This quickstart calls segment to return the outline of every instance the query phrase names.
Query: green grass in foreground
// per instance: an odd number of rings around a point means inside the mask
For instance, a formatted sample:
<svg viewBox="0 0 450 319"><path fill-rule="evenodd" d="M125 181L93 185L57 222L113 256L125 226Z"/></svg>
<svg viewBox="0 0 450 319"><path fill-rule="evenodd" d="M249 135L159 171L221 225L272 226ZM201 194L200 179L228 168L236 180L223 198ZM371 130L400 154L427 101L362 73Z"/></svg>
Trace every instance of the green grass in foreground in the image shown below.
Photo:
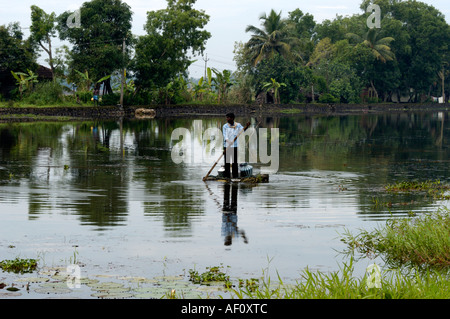
<svg viewBox="0 0 450 319"><path fill-rule="evenodd" d="M416 267L421 267L446 268L450 266L450 211L446 208L442 208L434 213L426 213L417 217L391 219L387 221L385 227L370 232L363 230L358 234L354 235L347 232L342 241L348 245L349 249L364 254L369 254L382 255L387 263L395 267L407 266Z"/></svg>
<svg viewBox="0 0 450 319"><path fill-rule="evenodd" d="M393 219L387 221L385 226L370 232L363 230L358 234L354 235L347 232L342 239L348 246L347 253L352 254L356 251L363 256L382 256L386 264L379 275L379 287L372 286L367 273L361 278L353 277L353 256L349 264L345 264L339 271L330 273L316 272L304 270L299 281L293 285L283 284L279 277L279 285L272 285L269 279L265 280L257 289L234 289L233 292L237 298L288 299L433 299L445 299L450 298L450 213L448 209L442 208L436 212L414 217Z"/></svg>
<svg viewBox="0 0 450 319"><path fill-rule="evenodd" d="M412 275L402 275L400 271L396 270L381 271L381 275L378 288L368 284L369 275L365 275L361 278L355 278L353 275L353 265L351 261L350 264L346 265L339 271L330 273L303 271L302 277L296 284L292 285L285 284L281 282L276 287L267 280L258 288L246 289L241 288L232 290L233 294L240 299L445 299L450 298L450 281L448 276L441 272L433 271L428 271L424 273L416 273Z"/></svg>
<svg viewBox="0 0 450 319"><path fill-rule="evenodd" d="M93 103L78 103L71 101L57 103L35 104L25 102L21 101L14 101L4 102L0 101L0 108L51 108L72 107L94 107Z"/></svg>

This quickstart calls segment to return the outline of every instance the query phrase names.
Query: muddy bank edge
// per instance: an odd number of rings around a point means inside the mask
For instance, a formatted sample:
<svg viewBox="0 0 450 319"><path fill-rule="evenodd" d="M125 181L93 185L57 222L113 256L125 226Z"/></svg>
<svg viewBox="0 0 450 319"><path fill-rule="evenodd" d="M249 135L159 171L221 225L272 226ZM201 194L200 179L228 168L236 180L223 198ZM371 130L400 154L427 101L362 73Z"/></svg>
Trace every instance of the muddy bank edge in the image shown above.
<svg viewBox="0 0 450 319"><path fill-rule="evenodd" d="M222 116L228 112L233 112L238 116L274 116L317 115L342 115L376 113L395 112L444 112L450 110L450 104L438 104L434 103L420 104L411 104L406 104L292 104L283 104L277 105L271 104L253 105L173 105L137 106L129 107L125 106L75 107L42 107L0 108L0 120L5 121L19 121L41 117L57 119L60 118L69 119L93 119L124 118L136 118L136 110L141 109L154 110L154 117L175 117Z"/></svg>

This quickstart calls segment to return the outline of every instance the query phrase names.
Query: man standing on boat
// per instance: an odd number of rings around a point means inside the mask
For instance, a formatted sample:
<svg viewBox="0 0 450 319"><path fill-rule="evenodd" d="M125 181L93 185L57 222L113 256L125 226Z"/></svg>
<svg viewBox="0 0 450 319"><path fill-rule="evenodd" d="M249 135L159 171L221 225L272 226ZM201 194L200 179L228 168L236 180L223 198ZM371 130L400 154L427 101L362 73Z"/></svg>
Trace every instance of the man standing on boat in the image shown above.
<svg viewBox="0 0 450 319"><path fill-rule="evenodd" d="M224 124L222 129L223 133L224 147L225 173L225 178L230 178L230 164L232 161L232 178L239 178L238 161L238 143L236 138L241 131L246 129L239 123L235 121L235 114L231 113L226 114L227 123Z"/></svg>

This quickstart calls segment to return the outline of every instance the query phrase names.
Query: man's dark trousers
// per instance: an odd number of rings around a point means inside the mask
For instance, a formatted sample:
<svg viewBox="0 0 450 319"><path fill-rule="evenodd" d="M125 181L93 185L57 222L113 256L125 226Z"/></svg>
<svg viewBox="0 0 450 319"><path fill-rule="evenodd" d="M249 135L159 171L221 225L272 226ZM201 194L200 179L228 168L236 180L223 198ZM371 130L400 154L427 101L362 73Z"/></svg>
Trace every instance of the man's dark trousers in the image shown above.
<svg viewBox="0 0 450 319"><path fill-rule="evenodd" d="M228 151L224 146L225 171L225 177L230 178L230 164L232 161L232 178L238 178L238 160L237 162L238 156L238 148L236 147L232 147L228 148Z"/></svg>

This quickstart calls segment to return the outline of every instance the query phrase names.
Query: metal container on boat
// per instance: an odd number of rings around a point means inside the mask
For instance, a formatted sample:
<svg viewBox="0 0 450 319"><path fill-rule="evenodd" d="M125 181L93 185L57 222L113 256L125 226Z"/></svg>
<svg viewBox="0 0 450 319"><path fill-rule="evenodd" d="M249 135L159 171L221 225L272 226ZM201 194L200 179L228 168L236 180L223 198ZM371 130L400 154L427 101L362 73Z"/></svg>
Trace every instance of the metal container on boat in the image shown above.
<svg viewBox="0 0 450 319"><path fill-rule="evenodd" d="M241 163L239 166L239 168L240 178L249 177L251 177L253 174L253 167L247 163Z"/></svg>

